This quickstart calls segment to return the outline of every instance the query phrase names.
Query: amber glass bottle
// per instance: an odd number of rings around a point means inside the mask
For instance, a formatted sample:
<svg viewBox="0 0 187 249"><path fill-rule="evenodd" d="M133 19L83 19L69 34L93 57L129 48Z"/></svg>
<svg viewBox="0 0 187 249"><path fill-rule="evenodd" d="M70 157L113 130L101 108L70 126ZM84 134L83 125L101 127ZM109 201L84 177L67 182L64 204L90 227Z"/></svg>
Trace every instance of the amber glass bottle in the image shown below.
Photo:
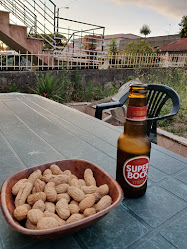
<svg viewBox="0 0 187 249"><path fill-rule="evenodd" d="M151 144L149 139L146 133L146 102L147 86L142 84L134 84L130 86L127 110L126 114L126 118L124 126L124 133L120 135L118 140L117 153L117 162L116 179L121 186L123 190L125 197L130 198L137 198L141 196L146 192L147 184L147 176L149 167L149 163Z"/></svg>

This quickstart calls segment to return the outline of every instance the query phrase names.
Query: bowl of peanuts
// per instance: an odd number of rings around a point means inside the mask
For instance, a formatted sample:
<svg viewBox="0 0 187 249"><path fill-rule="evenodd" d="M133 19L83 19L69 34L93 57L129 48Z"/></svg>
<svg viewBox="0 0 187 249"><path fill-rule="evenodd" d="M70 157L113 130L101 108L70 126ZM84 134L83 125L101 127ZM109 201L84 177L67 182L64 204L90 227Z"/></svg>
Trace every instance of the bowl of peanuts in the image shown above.
<svg viewBox="0 0 187 249"><path fill-rule="evenodd" d="M53 239L58 237L76 232L94 223L103 217L118 205L123 200L123 191L119 185L109 174L99 167L91 162L79 159L68 159L44 164L30 168L25 169L16 173L4 181L1 188L1 209L4 216L9 225L18 232L40 239Z"/></svg>

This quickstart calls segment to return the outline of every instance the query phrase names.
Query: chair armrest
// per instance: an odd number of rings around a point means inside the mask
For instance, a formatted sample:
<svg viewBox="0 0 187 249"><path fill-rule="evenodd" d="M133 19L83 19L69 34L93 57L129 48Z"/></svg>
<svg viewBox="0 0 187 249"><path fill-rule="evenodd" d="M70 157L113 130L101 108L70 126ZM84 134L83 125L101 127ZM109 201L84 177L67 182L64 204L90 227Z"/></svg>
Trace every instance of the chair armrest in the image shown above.
<svg viewBox="0 0 187 249"><path fill-rule="evenodd" d="M151 118L147 118L147 121L152 121L150 120L155 121L160 120L171 117L177 114L179 110L180 106L180 99L181 98L177 99L177 101L176 105L173 105L173 107L170 113L165 115Z"/></svg>
<svg viewBox="0 0 187 249"><path fill-rule="evenodd" d="M174 113L172 113L162 116L161 116L150 118L145 119L148 121L155 121L160 120L171 117L177 114Z"/></svg>
<svg viewBox="0 0 187 249"><path fill-rule="evenodd" d="M123 104L119 102L109 102L111 103L106 103L97 105L96 108L95 117L99 119L102 119L102 112L103 110L112 108L119 107L123 106Z"/></svg>

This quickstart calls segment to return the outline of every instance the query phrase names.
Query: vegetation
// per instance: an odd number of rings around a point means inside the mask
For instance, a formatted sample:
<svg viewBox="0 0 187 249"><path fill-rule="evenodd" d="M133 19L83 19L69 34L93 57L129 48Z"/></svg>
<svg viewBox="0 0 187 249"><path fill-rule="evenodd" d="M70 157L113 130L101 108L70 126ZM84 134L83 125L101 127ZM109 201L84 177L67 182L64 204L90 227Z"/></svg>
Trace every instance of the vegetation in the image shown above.
<svg viewBox="0 0 187 249"><path fill-rule="evenodd" d="M48 71L45 76L41 73L40 72L41 77L40 79L36 73L36 76L37 84L35 89L31 88L31 90L35 93L51 99L54 99L59 100L60 98L61 88L62 87L58 85L59 79L56 79L55 81L55 76L51 75L50 76Z"/></svg>
<svg viewBox="0 0 187 249"><path fill-rule="evenodd" d="M48 71L45 77L41 72L40 79L36 74L37 82L37 87L32 91L43 96L45 92L46 97L50 98L61 103L65 103L75 101L92 101L102 99L109 96L113 96L118 90L115 84L108 90L103 89L102 85L94 86L90 80L87 86L82 83L80 77L78 69L74 71L73 75L71 77L68 71L63 67L60 77L56 81L54 76L50 76ZM143 72L142 76L140 73L142 71L139 69L135 70L136 76L132 77L131 75L126 81L132 80L133 78L137 78L146 83L153 83L163 84L168 86L174 89L179 95L181 100L181 104L179 112L176 116L168 119L160 120L157 124L164 129L177 135L182 136L187 138L187 97L187 85L186 81L187 75L187 71L183 70L179 68L177 69L169 68L166 70L158 69L154 70L154 74L145 75ZM170 112L171 103L168 102L161 114L165 114Z"/></svg>
<svg viewBox="0 0 187 249"><path fill-rule="evenodd" d="M20 91L17 86L15 82L12 84L13 85L9 87L9 92L20 92Z"/></svg>
<svg viewBox="0 0 187 249"><path fill-rule="evenodd" d="M139 43L133 41L127 44L123 52L127 53L138 54L145 53L149 53L149 54L153 53L153 48L146 40L142 39Z"/></svg>
<svg viewBox="0 0 187 249"><path fill-rule="evenodd" d="M36 77L37 83L36 87L31 89L33 92L40 95L51 99L61 103L65 103L75 101L92 101L101 99L106 97L111 96L117 92L118 88L114 84L110 89L104 90L101 85L95 86L93 85L92 81L89 81L87 86L82 83L80 77L78 69L76 69L71 77L70 76L68 71L63 67L60 77L57 79L55 79L55 76L49 75L48 71L45 76L41 73L39 77L36 73Z"/></svg>
<svg viewBox="0 0 187 249"><path fill-rule="evenodd" d="M146 36L150 34L151 32L151 31L148 25L144 24L141 28L140 30L140 34L143 34L145 37L146 39Z"/></svg>
<svg viewBox="0 0 187 249"><path fill-rule="evenodd" d="M168 86L172 88L179 94L181 102L179 113L176 116L158 121L158 125L165 130L174 134L177 135L187 138L187 81L186 83L187 75L187 71L183 70L179 68L173 69L169 68L171 69L166 70L168 71L159 69L155 70L154 74L146 76L137 74L137 77L143 82L149 84L147 83L152 83L163 84ZM170 112L171 104L169 100L162 110L161 114L165 114Z"/></svg>
<svg viewBox="0 0 187 249"><path fill-rule="evenodd" d="M108 47L108 51L110 55L114 55L118 54L119 50L119 48L115 38L111 38L113 39L109 42Z"/></svg>
<svg viewBox="0 0 187 249"><path fill-rule="evenodd" d="M180 23L179 24L180 28L181 26L180 34L181 38L187 38L187 16L183 16Z"/></svg>

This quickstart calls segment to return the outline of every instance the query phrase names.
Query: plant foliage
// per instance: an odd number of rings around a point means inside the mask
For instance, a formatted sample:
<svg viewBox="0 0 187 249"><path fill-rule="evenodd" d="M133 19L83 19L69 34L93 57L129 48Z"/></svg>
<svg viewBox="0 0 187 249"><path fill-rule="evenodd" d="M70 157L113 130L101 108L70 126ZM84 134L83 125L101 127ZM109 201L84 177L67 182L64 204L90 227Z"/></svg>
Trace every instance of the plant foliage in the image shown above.
<svg viewBox="0 0 187 249"><path fill-rule="evenodd" d="M140 30L140 34L143 34L145 37L151 33L151 31L148 25L144 24L141 28Z"/></svg>
<svg viewBox="0 0 187 249"><path fill-rule="evenodd" d="M59 79L56 79L55 81L55 76L51 75L50 76L48 71L45 76L44 76L41 71L40 76L42 77L39 77L36 73L36 76L37 84L35 89L31 88L32 91L37 94L48 98L53 99L59 100L60 98L60 97L62 86L57 83L59 83Z"/></svg>
<svg viewBox="0 0 187 249"><path fill-rule="evenodd" d="M179 24L180 28L181 27L180 33L180 37L183 38L187 38L187 16L183 16L180 23Z"/></svg>
<svg viewBox="0 0 187 249"><path fill-rule="evenodd" d="M119 52L119 47L115 38L111 38L113 39L109 42L108 46L108 50L109 54L114 55L118 54Z"/></svg>
<svg viewBox="0 0 187 249"><path fill-rule="evenodd" d="M153 47L147 42L149 41L145 41L143 38L139 43L133 41L127 44L124 50L125 53L139 54L144 53L149 53L149 54L153 53Z"/></svg>

